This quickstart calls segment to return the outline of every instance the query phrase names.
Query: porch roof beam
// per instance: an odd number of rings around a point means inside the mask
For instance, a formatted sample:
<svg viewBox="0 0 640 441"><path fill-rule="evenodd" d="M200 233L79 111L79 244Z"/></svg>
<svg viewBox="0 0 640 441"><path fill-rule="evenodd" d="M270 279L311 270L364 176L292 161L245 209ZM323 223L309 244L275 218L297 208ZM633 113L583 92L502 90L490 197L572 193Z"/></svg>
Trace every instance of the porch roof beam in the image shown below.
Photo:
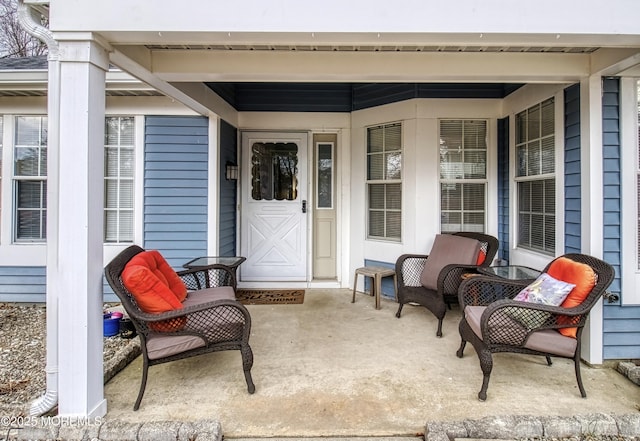
<svg viewBox="0 0 640 441"><path fill-rule="evenodd" d="M152 73L136 60L132 59L122 52L113 47L109 54L110 61L125 71L164 94L182 103L196 112L204 116L208 116L212 111L196 100L181 91Z"/></svg>
<svg viewBox="0 0 640 441"><path fill-rule="evenodd" d="M554 82L575 81L590 74L590 56L586 54L529 53L476 53L336 52L264 51L167 50L149 51L149 65L152 72L164 81L172 82L189 81L258 81L281 82L309 81L340 82L346 81L361 82Z"/></svg>
<svg viewBox="0 0 640 441"><path fill-rule="evenodd" d="M603 76L632 75L631 70L637 69L640 64L640 49L634 48L632 49L614 49L600 50L592 54L591 71L592 74L598 74Z"/></svg>

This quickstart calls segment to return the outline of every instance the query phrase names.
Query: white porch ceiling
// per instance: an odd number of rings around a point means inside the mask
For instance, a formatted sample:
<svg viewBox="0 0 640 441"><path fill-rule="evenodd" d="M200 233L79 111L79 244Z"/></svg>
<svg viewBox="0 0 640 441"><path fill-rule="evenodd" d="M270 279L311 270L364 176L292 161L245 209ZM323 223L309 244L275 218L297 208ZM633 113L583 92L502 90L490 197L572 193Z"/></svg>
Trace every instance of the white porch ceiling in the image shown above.
<svg viewBox="0 0 640 441"><path fill-rule="evenodd" d="M318 51L339 52L450 52L458 53L463 52L501 52L512 53L516 52L531 53L592 53L600 47L592 46L518 46L500 45L496 46L460 45L396 45L392 44L382 45L344 45L322 44L311 45L305 44L271 44L257 43L255 44L166 44L162 45L154 44L145 46L152 51L173 50L201 50L270 51L305 51L314 52Z"/></svg>

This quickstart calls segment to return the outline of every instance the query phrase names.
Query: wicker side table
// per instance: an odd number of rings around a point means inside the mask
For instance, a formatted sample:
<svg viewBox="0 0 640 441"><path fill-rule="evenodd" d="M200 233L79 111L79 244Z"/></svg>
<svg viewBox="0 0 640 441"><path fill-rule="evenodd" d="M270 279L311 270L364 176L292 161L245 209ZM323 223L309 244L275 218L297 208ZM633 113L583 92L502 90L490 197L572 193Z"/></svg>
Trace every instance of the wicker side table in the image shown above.
<svg viewBox="0 0 640 441"><path fill-rule="evenodd" d="M396 296L395 292L397 283L395 270L390 268L371 266L366 266L355 269L352 303L356 302L355 301L357 282L358 275L371 278L371 289L370 295L375 297L375 308L380 310L380 298L382 277L386 277L393 276L394 280L394 296Z"/></svg>

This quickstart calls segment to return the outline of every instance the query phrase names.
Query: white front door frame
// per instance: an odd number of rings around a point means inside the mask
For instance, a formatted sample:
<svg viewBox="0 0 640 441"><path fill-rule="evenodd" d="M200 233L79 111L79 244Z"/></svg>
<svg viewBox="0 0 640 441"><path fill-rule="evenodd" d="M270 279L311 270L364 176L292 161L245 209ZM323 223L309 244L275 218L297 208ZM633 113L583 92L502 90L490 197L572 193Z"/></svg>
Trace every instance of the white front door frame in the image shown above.
<svg viewBox="0 0 640 441"><path fill-rule="evenodd" d="M308 164L309 132L260 132L246 131L241 134L242 164L240 191L240 197L242 209L240 214L241 222L240 246L241 254L247 258L240 271L240 281L245 282L307 282L310 276L309 241L308 221L312 207L308 192ZM297 143L297 194L294 200L285 200L268 199L257 200L252 197L252 189L254 174L252 170L252 146L256 143Z"/></svg>

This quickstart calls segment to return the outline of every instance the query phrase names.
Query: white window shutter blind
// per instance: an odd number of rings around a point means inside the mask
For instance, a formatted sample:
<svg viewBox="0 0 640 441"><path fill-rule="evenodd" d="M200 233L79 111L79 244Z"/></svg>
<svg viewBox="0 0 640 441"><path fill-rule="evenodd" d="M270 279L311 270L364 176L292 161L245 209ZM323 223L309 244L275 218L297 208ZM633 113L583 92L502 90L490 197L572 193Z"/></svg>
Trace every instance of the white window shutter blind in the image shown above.
<svg viewBox="0 0 640 441"><path fill-rule="evenodd" d="M487 168L487 120L440 120L440 192L441 232L473 231L484 232L486 228L486 190Z"/></svg>
<svg viewBox="0 0 640 441"><path fill-rule="evenodd" d="M134 190L133 178L134 174L134 142L135 138L133 117L106 117L105 122L105 233L104 241L112 243L133 242L134 218L133 214Z"/></svg>
<svg viewBox="0 0 640 441"><path fill-rule="evenodd" d="M402 197L402 126L398 123L381 126L367 128L367 169L368 237L392 240L396 241L401 239Z"/></svg>
<svg viewBox="0 0 640 441"><path fill-rule="evenodd" d="M554 99L551 98L516 115L516 154L517 166L516 175L518 214L518 246L550 254L555 253L555 207L556 203L555 186L555 120Z"/></svg>

